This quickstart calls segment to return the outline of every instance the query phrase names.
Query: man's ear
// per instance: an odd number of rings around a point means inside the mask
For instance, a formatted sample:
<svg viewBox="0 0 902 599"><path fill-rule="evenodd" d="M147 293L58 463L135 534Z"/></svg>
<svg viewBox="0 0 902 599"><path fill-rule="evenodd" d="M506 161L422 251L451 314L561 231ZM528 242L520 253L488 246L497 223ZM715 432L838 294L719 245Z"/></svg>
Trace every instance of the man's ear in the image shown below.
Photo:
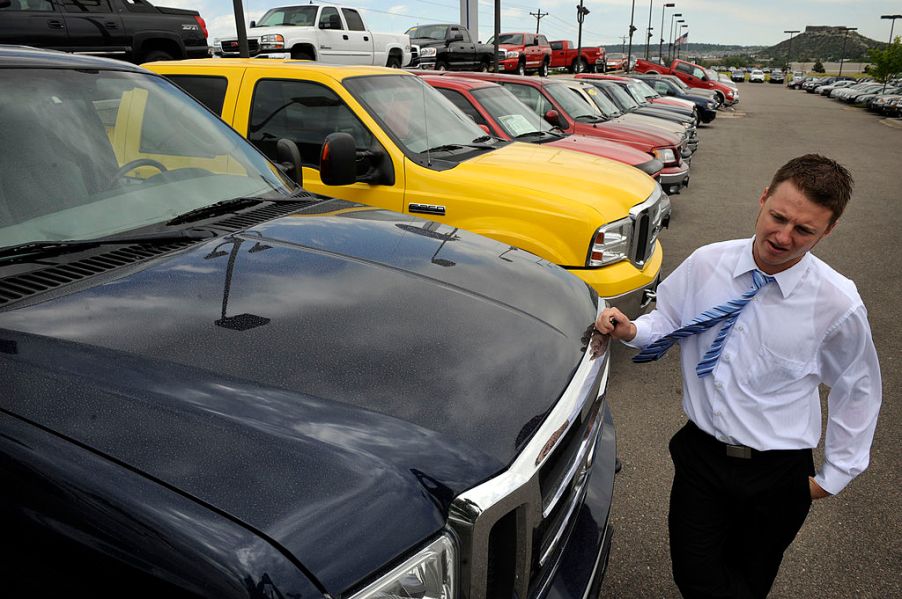
<svg viewBox="0 0 902 599"><path fill-rule="evenodd" d="M769 187L765 186L763 191L759 199L759 204L762 208L768 196Z"/></svg>
<svg viewBox="0 0 902 599"><path fill-rule="evenodd" d="M838 218L837 220L831 223L827 228L824 233L824 237L828 236L834 229L835 227L839 222Z"/></svg>

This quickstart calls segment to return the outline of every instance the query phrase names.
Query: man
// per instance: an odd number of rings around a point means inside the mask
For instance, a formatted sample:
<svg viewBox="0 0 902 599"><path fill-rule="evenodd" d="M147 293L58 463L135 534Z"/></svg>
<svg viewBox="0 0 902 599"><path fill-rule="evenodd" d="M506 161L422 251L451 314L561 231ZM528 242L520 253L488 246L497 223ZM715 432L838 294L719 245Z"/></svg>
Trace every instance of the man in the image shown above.
<svg viewBox="0 0 902 599"><path fill-rule="evenodd" d="M669 442L675 472L670 501L669 528L674 580L685 597L765 598L777 574L782 557L806 518L811 502L838 493L867 466L881 398L880 372L864 306L853 283L809 252L834 229L851 195L852 177L844 167L820 155L804 155L782 166L762 193L754 238L717 243L698 249L659 286L656 310L632 322L615 307L601 311L595 329L642 350L633 359L639 363L658 359L672 344L680 343L683 380L683 410L690 421ZM811 451L820 442L821 420L818 384L830 386L824 462L816 476Z"/></svg>

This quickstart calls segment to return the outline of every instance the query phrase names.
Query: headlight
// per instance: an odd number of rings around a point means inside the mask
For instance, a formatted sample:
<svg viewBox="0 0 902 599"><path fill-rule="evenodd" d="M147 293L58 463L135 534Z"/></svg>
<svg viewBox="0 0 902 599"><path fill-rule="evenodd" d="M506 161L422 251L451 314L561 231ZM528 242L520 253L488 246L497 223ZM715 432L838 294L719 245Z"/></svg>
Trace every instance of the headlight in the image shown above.
<svg viewBox="0 0 902 599"><path fill-rule="evenodd" d="M261 50L265 50L284 49L284 37L280 34L267 34L260 37L260 44Z"/></svg>
<svg viewBox="0 0 902 599"><path fill-rule="evenodd" d="M448 535L443 535L414 556L379 579L365 589L354 595L351 599L398 599L414 597L425 599L456 599L455 579L456 556L454 544Z"/></svg>
<svg viewBox="0 0 902 599"><path fill-rule="evenodd" d="M603 226L598 229L593 237L587 261L587 267L596 268L626 259L628 254L630 241L629 237L632 229L632 220L628 217Z"/></svg>
<svg viewBox="0 0 902 599"><path fill-rule="evenodd" d="M420 53L420 57L434 57L436 54L436 47L427 47L425 48L421 48Z"/></svg>
<svg viewBox="0 0 902 599"><path fill-rule="evenodd" d="M653 151L655 158L661 160L665 165L677 162L676 161L676 156L674 150L670 148L655 148Z"/></svg>
<svg viewBox="0 0 902 599"><path fill-rule="evenodd" d="M505 53L505 57L508 58L518 58L519 56L519 52L517 51L506 51Z"/></svg>

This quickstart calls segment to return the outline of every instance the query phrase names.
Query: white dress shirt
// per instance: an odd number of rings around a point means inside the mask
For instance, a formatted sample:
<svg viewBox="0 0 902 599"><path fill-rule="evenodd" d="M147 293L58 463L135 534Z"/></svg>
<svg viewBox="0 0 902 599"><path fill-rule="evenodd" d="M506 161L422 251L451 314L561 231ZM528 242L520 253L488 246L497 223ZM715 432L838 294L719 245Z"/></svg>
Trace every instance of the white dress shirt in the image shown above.
<svg viewBox="0 0 902 599"><path fill-rule="evenodd" d="M864 306L854 284L809 252L795 266L774 275L776 281L763 287L742 311L726 340L723 351L711 375L700 379L694 370L721 328L718 324L704 332L680 340L683 381L683 408L687 416L700 428L725 443L745 445L760 450L812 448L818 445L821 433L821 415L818 384L830 386L824 462L815 479L821 487L835 495L867 467L882 394L879 365ZM637 335L628 345L640 348L687 324L701 312L738 297L753 286L751 271L756 269L750 239L716 243L698 249L658 286L656 310L636 319Z"/></svg>

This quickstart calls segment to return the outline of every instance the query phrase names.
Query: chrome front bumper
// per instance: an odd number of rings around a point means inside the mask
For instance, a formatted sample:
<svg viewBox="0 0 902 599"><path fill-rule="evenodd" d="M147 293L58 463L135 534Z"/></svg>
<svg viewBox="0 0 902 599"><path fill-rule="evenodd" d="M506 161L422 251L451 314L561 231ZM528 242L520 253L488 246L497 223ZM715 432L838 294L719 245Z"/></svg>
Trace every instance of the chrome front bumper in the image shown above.
<svg viewBox="0 0 902 599"><path fill-rule="evenodd" d="M655 300L656 292L657 287L660 281L660 275L647 285L619 296L605 298L609 303L622 311L626 316L632 320L645 313L650 310Z"/></svg>

